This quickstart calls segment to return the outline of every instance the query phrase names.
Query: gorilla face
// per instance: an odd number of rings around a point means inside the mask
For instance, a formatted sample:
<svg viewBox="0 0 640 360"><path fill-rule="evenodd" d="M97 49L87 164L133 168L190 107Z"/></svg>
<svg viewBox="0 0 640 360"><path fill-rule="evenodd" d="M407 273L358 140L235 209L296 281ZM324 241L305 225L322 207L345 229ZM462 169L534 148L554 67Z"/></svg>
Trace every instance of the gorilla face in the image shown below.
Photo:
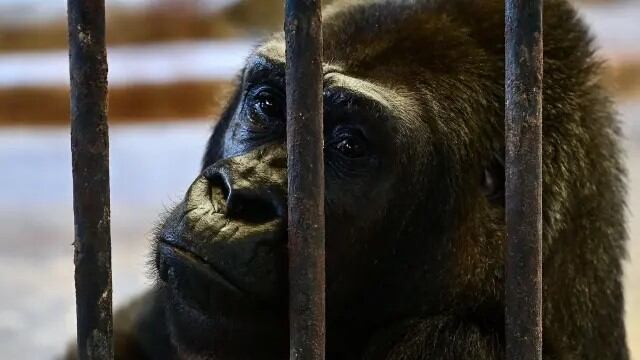
<svg viewBox="0 0 640 360"><path fill-rule="evenodd" d="M249 60L235 97L212 136L200 176L193 182L184 199L168 216L157 237L156 257L159 273L170 294L170 316L181 344L201 344L197 339L219 333L224 348L229 348L234 339L244 339L248 336L266 340L264 346L284 341L286 351L287 307L287 181L285 132L286 126L283 54L268 44L258 50ZM351 76L337 68L327 66L324 72L324 140L326 191L327 296L332 318L366 319L372 302L365 298L383 290L385 275L402 270L389 268L387 262L396 256L408 228L415 232L418 225L405 218L421 199L413 190L413 182L428 159L427 131L420 125L413 100L393 89ZM422 163L416 158L414 148L419 148ZM202 324L201 328L194 330L194 324Z"/></svg>
<svg viewBox="0 0 640 360"><path fill-rule="evenodd" d="M465 96L473 93L500 94L501 84L487 81L486 74L501 63L475 57L475 45L465 34L447 28L442 20L412 19L418 24L431 23L416 36L409 27L396 33L408 37L373 46L376 37L348 38L355 44L347 49L341 45L348 34L340 30L340 14L325 23L325 62L323 70L327 303L328 351L344 342L354 351L368 341L374 328L419 313L433 313L454 307L452 289L465 292L465 286L455 286L457 270L470 270L480 283L483 276L493 276L501 263L483 258L497 254L496 241L486 239L500 234L501 204L489 202L487 195L499 197L502 167L488 166L496 143L501 143L499 102L487 97ZM210 138L201 173L190 187L183 201L171 212L157 233L155 258L165 296L172 340L183 354L226 359L265 358L287 358L288 325L287 223L286 114L284 42L278 35L257 49L249 58L234 95ZM474 205L475 218L462 232L452 231L464 213L459 198ZM468 252L472 240L483 244L473 255ZM478 272L468 259L484 263ZM415 43L432 50L417 53ZM454 254L456 246L464 251Z"/></svg>

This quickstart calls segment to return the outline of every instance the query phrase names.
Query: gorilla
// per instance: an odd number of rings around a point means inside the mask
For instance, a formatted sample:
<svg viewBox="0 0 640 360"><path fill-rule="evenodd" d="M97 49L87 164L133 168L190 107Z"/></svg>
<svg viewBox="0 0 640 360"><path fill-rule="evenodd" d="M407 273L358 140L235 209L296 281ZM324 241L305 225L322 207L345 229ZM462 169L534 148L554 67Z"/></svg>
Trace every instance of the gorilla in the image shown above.
<svg viewBox="0 0 640 360"><path fill-rule="evenodd" d="M337 2L324 10L324 138L326 193L327 359L349 359L504 359L504 54L504 3L498 0L361 0ZM164 217L153 242L152 261L157 287L117 313L114 324L117 359L206 359L231 360L288 358L287 177L285 133L284 34L276 34L252 51L240 75L234 92L209 139L201 170L179 204ZM622 262L625 256L625 175L619 143L620 131L611 103L600 82L600 66L588 30L567 0L546 0L544 14L543 199L543 352L545 359L628 359L623 315Z"/></svg>

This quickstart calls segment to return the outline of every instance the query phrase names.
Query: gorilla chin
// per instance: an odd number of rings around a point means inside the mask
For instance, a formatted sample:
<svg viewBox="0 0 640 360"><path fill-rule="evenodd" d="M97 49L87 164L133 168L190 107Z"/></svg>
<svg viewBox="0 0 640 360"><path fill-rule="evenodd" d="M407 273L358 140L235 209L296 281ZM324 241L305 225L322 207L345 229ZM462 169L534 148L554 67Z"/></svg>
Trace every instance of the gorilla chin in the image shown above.
<svg viewBox="0 0 640 360"><path fill-rule="evenodd" d="M171 341L175 345L182 357L212 359L246 359L255 358L257 354L277 354L287 347L287 333L273 330L286 328L286 302L282 301L280 305L263 303L238 288L227 280L200 257L167 244L158 244L159 274L164 284L162 289L165 299L165 308ZM242 339L257 339L247 348L247 341ZM215 353L211 352L211 346L216 349ZM283 358L281 354L277 358Z"/></svg>

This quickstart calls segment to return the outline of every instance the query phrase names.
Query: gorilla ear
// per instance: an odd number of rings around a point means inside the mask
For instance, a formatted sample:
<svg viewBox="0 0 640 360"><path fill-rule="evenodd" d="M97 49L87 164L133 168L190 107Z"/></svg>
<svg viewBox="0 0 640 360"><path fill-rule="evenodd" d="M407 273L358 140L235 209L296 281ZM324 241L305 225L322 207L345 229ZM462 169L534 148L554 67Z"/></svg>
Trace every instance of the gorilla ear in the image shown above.
<svg viewBox="0 0 640 360"><path fill-rule="evenodd" d="M224 136L240 102L241 85L237 85L235 90L220 118L214 126L212 134L209 138L204 156L202 162L202 170L203 170L220 159L223 155L224 141Z"/></svg>
<svg viewBox="0 0 640 360"><path fill-rule="evenodd" d="M481 182L481 188L483 193L490 202L501 205L504 205L505 191L505 173L503 153L495 153L487 165L484 169Z"/></svg>

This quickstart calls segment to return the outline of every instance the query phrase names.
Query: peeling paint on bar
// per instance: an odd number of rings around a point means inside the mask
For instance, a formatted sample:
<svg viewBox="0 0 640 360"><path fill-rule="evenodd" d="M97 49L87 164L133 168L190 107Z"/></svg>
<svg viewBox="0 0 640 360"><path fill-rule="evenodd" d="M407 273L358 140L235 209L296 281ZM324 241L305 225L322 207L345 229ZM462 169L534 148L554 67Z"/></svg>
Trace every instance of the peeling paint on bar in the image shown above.
<svg viewBox="0 0 640 360"><path fill-rule="evenodd" d="M107 63L105 43L105 9L104 0L68 0L68 6L71 97L71 141L74 199L75 248L74 257L75 269L78 359L114 359L113 343L111 259L110 221L109 161L107 111Z"/></svg>
<svg viewBox="0 0 640 360"><path fill-rule="evenodd" d="M542 99L543 53L542 0L507 0L505 15L505 127L506 214L507 240L505 258L506 269L505 298L505 335L507 360L542 360Z"/></svg>
<svg viewBox="0 0 640 360"><path fill-rule="evenodd" d="M285 12L287 121L288 175L288 202L289 210L288 221L290 294L289 299L290 325L290 360L325 360L325 265L324 188L322 75L322 40L320 0L287 0Z"/></svg>

